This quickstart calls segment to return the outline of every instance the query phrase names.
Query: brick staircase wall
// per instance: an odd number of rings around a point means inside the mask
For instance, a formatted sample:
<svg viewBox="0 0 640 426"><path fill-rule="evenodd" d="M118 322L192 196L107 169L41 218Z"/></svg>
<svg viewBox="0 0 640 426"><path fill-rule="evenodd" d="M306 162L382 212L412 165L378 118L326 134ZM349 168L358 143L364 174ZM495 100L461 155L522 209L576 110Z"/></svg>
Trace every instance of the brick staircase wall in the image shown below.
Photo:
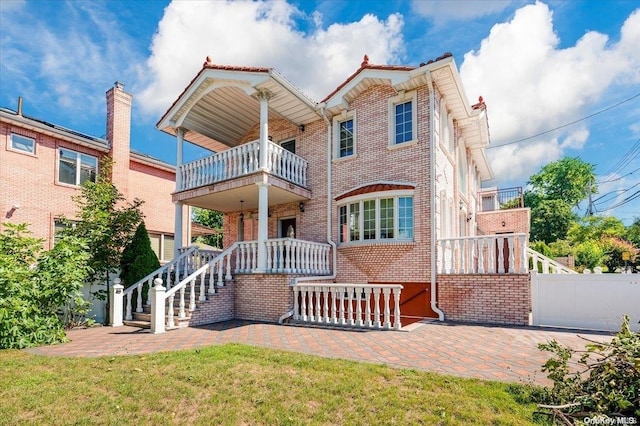
<svg viewBox="0 0 640 426"><path fill-rule="evenodd" d="M227 281L224 287L216 287L216 294L211 295L207 295L207 300L204 302L197 302L197 309L191 313L191 318L189 322L189 326L195 326L231 320L235 317L234 300L234 281Z"/></svg>
<svg viewBox="0 0 640 426"><path fill-rule="evenodd" d="M531 310L531 303L530 278L529 274L511 274L455 275L437 275L437 296L439 308L443 310L446 320L492 324L529 325L529 314Z"/></svg>

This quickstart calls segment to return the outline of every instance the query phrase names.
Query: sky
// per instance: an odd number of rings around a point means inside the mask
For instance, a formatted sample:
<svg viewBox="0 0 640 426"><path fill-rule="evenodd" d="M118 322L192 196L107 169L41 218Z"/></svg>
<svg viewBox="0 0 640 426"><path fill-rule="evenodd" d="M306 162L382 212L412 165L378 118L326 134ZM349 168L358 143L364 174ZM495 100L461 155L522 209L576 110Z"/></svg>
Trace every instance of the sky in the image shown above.
<svg viewBox="0 0 640 426"><path fill-rule="evenodd" d="M237 2L194 0L168 1L134 0L85 1L0 0L0 106L16 110L19 95L24 99L23 114L101 138L106 134L105 93L118 80L133 97L132 148L175 165L175 139L158 131L154 125L200 69L207 55L217 64L273 67L315 101L321 100L358 68L365 53L373 64L417 65L451 51L471 104L482 95L487 105L492 146L486 151L496 177L484 185L501 187L526 186L528 178L547 163L566 157L578 157L594 166L599 184L593 207L597 214L615 215L628 225L640 214L640 0L605 1L439 0L342 1L338 0ZM185 150L186 161L206 154L192 146ZM583 202L579 215L587 210Z"/></svg>

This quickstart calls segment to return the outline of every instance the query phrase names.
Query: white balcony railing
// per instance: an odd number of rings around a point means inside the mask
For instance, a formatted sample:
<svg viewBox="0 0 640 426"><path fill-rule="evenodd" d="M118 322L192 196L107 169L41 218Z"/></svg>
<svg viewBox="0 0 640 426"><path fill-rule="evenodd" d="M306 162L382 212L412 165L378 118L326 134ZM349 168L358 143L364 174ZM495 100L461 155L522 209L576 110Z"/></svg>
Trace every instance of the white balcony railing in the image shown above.
<svg viewBox="0 0 640 426"><path fill-rule="evenodd" d="M392 329L400 330L401 326L400 313L400 296L403 286L398 284L375 285L371 284L355 284L300 283L292 285L294 293L294 320L308 323L349 326L361 328Z"/></svg>
<svg viewBox="0 0 640 426"><path fill-rule="evenodd" d="M259 170L260 147L258 141L253 141L182 165L179 169L182 180L178 191L186 190L250 174ZM269 173L306 188L307 180L307 161L272 142L268 142L267 166Z"/></svg>
<svg viewBox="0 0 640 426"><path fill-rule="evenodd" d="M331 246L327 244L289 238L267 239L267 258L266 273L275 273L304 274L330 274L330 250ZM238 242L236 253L236 272L248 273L257 268L257 257L258 241L253 241Z"/></svg>
<svg viewBox="0 0 640 426"><path fill-rule="evenodd" d="M523 233L515 234L493 235L485 235L473 237L463 237L438 240L437 272L443 274L469 274L500 273L505 274L526 273L528 269L527 248L527 235Z"/></svg>

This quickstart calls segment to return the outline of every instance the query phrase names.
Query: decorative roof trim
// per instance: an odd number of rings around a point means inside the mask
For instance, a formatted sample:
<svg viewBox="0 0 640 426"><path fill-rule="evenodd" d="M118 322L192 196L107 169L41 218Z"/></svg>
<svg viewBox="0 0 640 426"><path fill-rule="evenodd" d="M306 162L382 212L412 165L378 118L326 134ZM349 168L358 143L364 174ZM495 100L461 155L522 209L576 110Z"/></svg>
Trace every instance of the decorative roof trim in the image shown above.
<svg viewBox="0 0 640 426"><path fill-rule="evenodd" d="M416 186L415 184L403 182L390 182L380 181L359 186L337 196L334 200L336 201L355 196L369 193L402 190L414 190Z"/></svg>

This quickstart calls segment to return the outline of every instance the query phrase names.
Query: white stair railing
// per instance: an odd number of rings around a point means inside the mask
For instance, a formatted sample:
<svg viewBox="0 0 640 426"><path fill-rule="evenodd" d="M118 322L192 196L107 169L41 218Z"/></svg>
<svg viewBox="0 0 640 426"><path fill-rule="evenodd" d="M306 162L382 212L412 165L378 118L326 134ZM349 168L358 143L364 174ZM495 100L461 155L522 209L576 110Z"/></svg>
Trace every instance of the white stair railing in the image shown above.
<svg viewBox="0 0 640 426"><path fill-rule="evenodd" d="M156 278L160 278L168 290L175 282L180 280L190 272L191 265L195 262L193 258L199 249L194 246L180 249L180 255L171 261L127 288L123 291L124 315L124 320L132 320L132 305L135 299L135 312L143 312L143 292L145 285L151 290L152 284ZM134 291L136 297L134 298Z"/></svg>
<svg viewBox="0 0 640 426"><path fill-rule="evenodd" d="M527 254L528 258L531 262L531 270L544 274L577 274L577 272L542 254L532 249L527 248Z"/></svg>
<svg viewBox="0 0 640 426"><path fill-rule="evenodd" d="M492 273L507 274L526 273L528 264L527 257L527 234L521 233L508 234L485 235L470 237L463 237L443 239L438 240L438 246L439 252L437 258L438 266L437 271L441 274L483 274Z"/></svg>
<svg viewBox="0 0 640 426"><path fill-rule="evenodd" d="M293 318L297 321L320 324L349 326L361 328L388 329L401 329L400 308L400 297L403 286L398 284L377 285L373 284L355 284L300 283L292 285L294 300Z"/></svg>
<svg viewBox="0 0 640 426"><path fill-rule="evenodd" d="M330 274L330 255L331 245L324 243L320 243L290 238L280 238L267 240L267 271L274 273L319 274Z"/></svg>
<svg viewBox="0 0 640 426"><path fill-rule="evenodd" d="M237 247L239 243L235 243L220 253L214 258L201 266L167 291L157 303L163 306L167 305L167 322L166 327L169 329L175 327L175 297L178 296L178 319L183 319L187 317L187 310L192 311L196 309L196 286L198 286L200 295L198 300L202 302L207 300L206 294L215 294L215 286L224 287L224 281L232 279L231 272L231 257L232 253ZM189 289L189 297L188 306L185 297L187 286ZM206 285L208 280L208 290Z"/></svg>

